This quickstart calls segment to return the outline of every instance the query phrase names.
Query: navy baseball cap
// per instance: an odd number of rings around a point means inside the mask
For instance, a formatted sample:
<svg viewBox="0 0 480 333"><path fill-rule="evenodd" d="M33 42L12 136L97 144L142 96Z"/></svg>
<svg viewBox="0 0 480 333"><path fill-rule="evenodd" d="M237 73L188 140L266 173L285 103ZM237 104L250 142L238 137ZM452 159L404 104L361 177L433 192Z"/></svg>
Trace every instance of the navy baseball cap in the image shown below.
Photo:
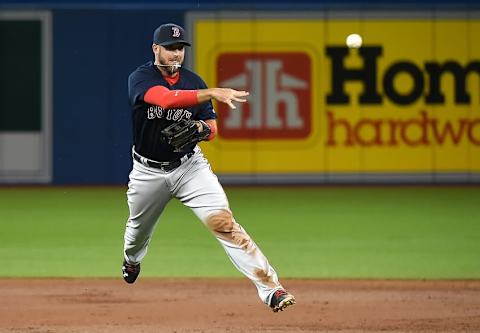
<svg viewBox="0 0 480 333"><path fill-rule="evenodd" d="M185 40L185 34L184 30L181 26L171 23L167 23L169 24L164 24L158 27L154 32L153 39L153 43L158 45L165 46L172 45L178 43L185 44L183 45L191 46L191 44Z"/></svg>

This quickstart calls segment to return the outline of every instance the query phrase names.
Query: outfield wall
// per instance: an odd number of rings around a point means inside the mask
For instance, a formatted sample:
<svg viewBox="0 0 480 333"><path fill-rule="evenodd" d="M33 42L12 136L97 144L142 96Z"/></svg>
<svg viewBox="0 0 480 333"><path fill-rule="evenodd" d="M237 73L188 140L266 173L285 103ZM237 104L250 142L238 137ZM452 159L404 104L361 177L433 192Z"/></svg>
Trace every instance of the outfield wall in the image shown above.
<svg viewBox="0 0 480 333"><path fill-rule="evenodd" d="M126 93L126 78L135 67L151 58L151 34L159 23L170 21L185 25L195 45L187 54L187 63L202 75L210 86L225 85L252 91L249 103L233 112L218 104L220 135L214 142L201 145L224 183L368 183L377 182L480 183L480 44L474 41L480 33L480 16L474 5L465 4L454 11L425 2L422 8L393 11L369 7L353 10L320 8L323 3L310 4L316 10L277 11L267 2L262 10L235 11L215 11L196 9L187 11L181 1L179 9L161 10L150 3L151 9L128 8L125 3L93 5L52 2L48 5L40 4L33 10L26 5L2 5L0 19L8 14L33 13L49 20L41 36L42 60L51 66L42 66L38 115L43 115L37 128L21 126L0 127L0 183L36 182L59 184L125 184L131 166L130 153L131 135L130 114ZM9 114L30 112L32 107L16 103L0 104L0 122L5 124ZM359 50L344 48L344 39L351 31L364 35L365 45ZM17 141L18 135L30 137L33 130L43 139ZM30 77L13 73L11 80L25 82ZM15 138L5 141L5 132ZM36 149L40 141L45 151ZM13 121L23 124L25 117ZM280 2L282 10L288 3Z"/></svg>
<svg viewBox="0 0 480 333"><path fill-rule="evenodd" d="M461 12L409 11L368 11L357 12L336 10L315 12L194 12L187 15L190 31L198 45L194 50L193 67L213 86L223 85L251 91L249 103L234 110L219 104L219 138L213 142L203 145L216 171L233 181L252 180L294 182L345 182L355 181L382 182L400 181L413 182L431 182L480 181L480 44L476 41L480 30L480 11ZM345 36L356 31L366 39L361 49L350 49L345 46Z"/></svg>

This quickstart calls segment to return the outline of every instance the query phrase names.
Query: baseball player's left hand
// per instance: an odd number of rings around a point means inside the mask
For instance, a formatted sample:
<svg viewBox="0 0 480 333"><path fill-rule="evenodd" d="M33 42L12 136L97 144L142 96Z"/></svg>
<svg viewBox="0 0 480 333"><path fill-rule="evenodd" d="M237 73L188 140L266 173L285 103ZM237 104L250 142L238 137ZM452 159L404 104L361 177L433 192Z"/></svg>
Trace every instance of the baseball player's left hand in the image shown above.
<svg viewBox="0 0 480 333"><path fill-rule="evenodd" d="M194 143L204 140L209 136L211 132L210 128L207 123L201 120L196 121L192 120L183 120L174 123L162 130L162 136L165 141L169 144L175 148L175 151L182 151L183 148L188 145Z"/></svg>

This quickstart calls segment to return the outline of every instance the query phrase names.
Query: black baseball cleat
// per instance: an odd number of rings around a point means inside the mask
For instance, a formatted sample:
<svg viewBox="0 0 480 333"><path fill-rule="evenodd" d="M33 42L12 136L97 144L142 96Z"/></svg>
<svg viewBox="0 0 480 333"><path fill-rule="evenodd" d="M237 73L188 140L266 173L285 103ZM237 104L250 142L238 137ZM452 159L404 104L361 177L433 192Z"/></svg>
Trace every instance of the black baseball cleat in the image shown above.
<svg viewBox="0 0 480 333"><path fill-rule="evenodd" d="M140 264L135 265L127 263L124 259L123 263L122 268L123 277L126 282L130 284L134 283L138 276L140 272Z"/></svg>
<svg viewBox="0 0 480 333"><path fill-rule="evenodd" d="M290 294L285 290L284 289L280 289L276 291L275 291L271 298L270 305L271 309L272 307L273 312L283 311L286 307L293 305L296 303L294 296Z"/></svg>

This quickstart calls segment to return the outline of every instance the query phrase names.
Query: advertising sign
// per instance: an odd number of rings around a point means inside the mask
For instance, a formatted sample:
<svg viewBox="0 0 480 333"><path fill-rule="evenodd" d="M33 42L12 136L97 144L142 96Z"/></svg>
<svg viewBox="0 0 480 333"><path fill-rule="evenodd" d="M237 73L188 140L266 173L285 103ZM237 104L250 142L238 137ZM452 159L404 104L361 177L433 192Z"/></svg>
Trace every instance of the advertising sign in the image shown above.
<svg viewBox="0 0 480 333"><path fill-rule="evenodd" d="M407 175L463 175L471 176L480 173L480 44L476 39L480 32L480 20L473 15L469 19L452 17L444 18L409 12L383 19L378 12L374 18L366 14L359 18L349 15L327 15L323 13L298 13L262 15L250 12L241 14L208 15L194 14L188 16L189 27L194 37L193 56L195 70L211 85L250 91L249 102L233 110L217 103L219 138L202 146L217 173L228 175L329 175ZM363 45L356 49L346 47L345 39L351 32L363 36Z"/></svg>

